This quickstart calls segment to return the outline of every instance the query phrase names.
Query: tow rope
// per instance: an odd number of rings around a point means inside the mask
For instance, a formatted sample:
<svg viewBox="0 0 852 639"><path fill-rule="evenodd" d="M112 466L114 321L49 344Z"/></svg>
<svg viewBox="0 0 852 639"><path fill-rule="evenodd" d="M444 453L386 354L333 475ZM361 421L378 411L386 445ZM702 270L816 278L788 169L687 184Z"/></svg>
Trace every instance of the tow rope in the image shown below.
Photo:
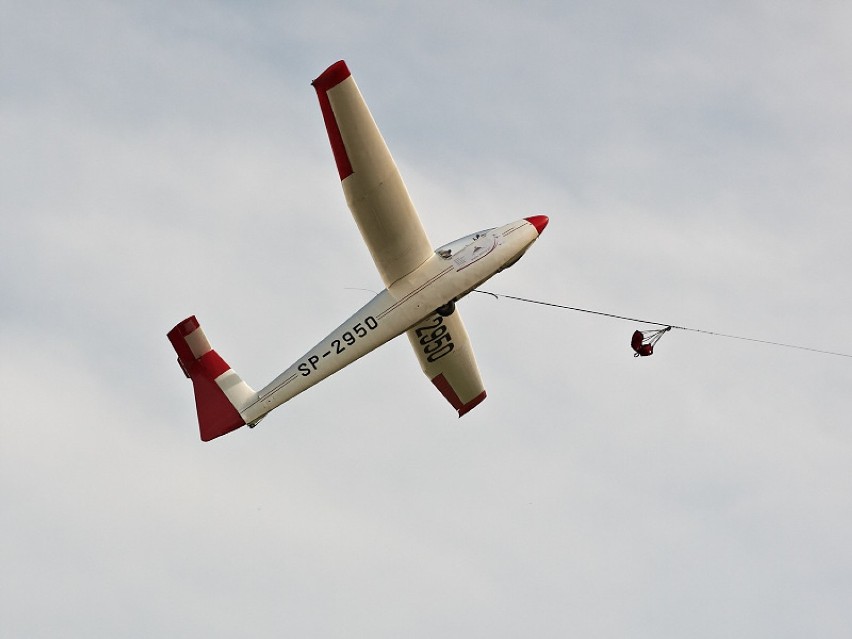
<svg viewBox="0 0 852 639"><path fill-rule="evenodd" d="M548 302L504 294L500 294L475 288L473 292L490 295L497 299L504 298L517 301L585 313L636 323L664 327L659 331L636 331L633 336L635 340L636 333L640 333L642 344L646 343L646 339L654 339L650 342L651 350L646 354L650 355L653 351L653 345L669 330L674 329L705 334L712 336L764 344L779 347L787 348L840 357L852 358L852 354L813 348L805 346L717 332L696 328L687 327L653 321L639 319L626 316ZM634 356L643 356L637 350ZM633 339L630 346L633 346Z"/></svg>

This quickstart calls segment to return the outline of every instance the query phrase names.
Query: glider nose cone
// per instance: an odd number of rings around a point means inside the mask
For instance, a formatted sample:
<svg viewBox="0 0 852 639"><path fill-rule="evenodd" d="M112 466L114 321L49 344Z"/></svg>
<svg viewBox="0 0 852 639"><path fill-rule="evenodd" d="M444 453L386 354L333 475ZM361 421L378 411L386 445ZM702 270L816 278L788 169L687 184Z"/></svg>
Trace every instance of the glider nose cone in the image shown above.
<svg viewBox="0 0 852 639"><path fill-rule="evenodd" d="M549 222L549 217L542 215L539 215L525 218L526 221L533 225L536 229L539 235L540 235Z"/></svg>

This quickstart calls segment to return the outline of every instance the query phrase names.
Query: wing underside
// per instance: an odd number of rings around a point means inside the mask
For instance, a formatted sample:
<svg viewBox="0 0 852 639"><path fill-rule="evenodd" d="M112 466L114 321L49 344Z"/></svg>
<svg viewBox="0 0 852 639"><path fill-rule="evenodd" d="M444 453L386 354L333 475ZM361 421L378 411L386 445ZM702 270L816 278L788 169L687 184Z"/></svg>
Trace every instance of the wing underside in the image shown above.
<svg viewBox="0 0 852 639"><path fill-rule="evenodd" d="M446 318L434 313L407 332L410 341L423 371L443 395L457 411L460 417L482 402L487 397L474 356L470 340L459 313L456 311Z"/></svg>
<svg viewBox="0 0 852 639"><path fill-rule="evenodd" d="M328 68L313 84L317 92L330 141L348 205L386 286L409 274L431 256L432 248L390 152L345 62L340 61Z"/></svg>

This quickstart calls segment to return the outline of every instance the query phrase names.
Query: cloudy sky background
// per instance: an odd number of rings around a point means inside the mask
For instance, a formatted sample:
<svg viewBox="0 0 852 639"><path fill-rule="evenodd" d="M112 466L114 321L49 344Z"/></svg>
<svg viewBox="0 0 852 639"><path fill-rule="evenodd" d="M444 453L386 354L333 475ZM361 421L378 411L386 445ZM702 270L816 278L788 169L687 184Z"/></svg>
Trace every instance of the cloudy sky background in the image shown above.
<svg viewBox="0 0 852 639"><path fill-rule="evenodd" d="M627 344L635 324L474 295L460 303L490 397L461 421L421 373L405 339L395 341L280 408L257 427L201 444L189 385L164 334L187 315L197 314L217 350L256 388L264 385L370 298L381 282L346 208L311 81L336 59L346 59L392 150L434 245L531 214L550 215L548 230L518 265L487 283L490 290L686 326L850 353L852 197L852 5L840 2L390 2L0 2L0 510L0 614L4 636L407 637L846 637L852 624L852 503L851 360L677 331L665 336L653 358L634 360Z"/></svg>

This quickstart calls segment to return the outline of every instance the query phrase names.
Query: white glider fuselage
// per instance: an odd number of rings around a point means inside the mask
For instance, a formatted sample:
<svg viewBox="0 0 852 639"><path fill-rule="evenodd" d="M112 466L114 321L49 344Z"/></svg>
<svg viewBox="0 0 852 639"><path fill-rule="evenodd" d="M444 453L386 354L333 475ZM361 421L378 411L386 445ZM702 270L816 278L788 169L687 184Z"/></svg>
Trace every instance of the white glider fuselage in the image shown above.
<svg viewBox="0 0 852 639"><path fill-rule="evenodd" d="M433 315L435 319L423 328L419 328L424 359L435 362L452 352L455 346L451 332L440 329L444 318L435 312L437 308L461 298L495 274L515 263L538 237L541 223L538 217L522 220L467 236L438 249L422 265L381 292L263 389L239 413L248 425L255 424L273 409Z"/></svg>

